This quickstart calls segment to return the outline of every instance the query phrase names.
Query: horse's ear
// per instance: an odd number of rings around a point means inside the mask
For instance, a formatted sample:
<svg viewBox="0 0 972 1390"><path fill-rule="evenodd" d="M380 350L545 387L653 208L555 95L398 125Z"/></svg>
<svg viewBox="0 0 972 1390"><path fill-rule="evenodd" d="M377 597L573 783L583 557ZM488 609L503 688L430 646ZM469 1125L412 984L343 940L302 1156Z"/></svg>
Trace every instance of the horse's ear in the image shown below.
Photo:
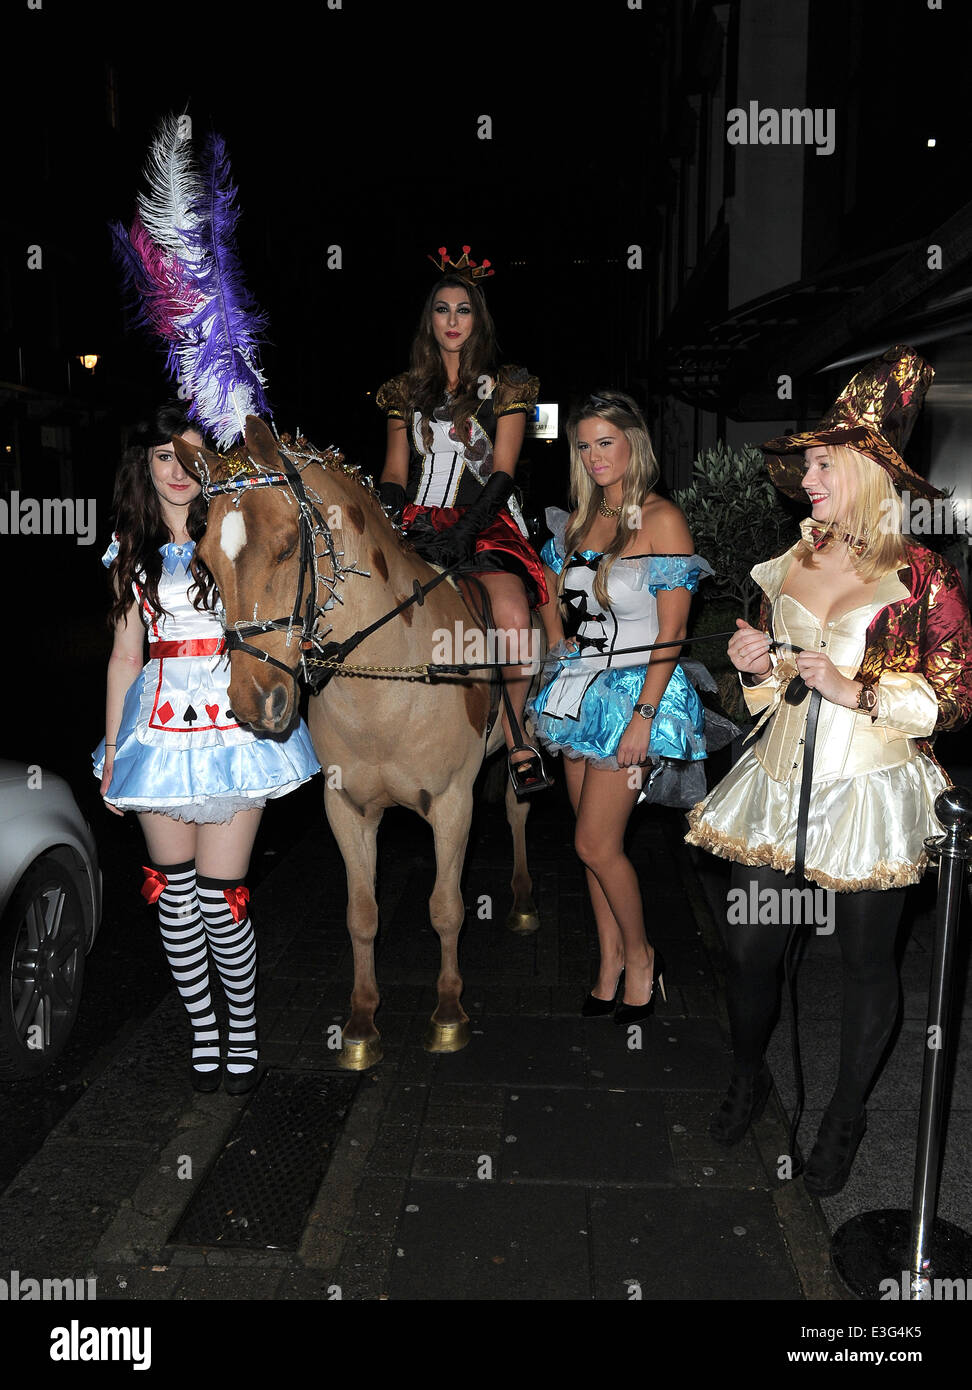
<svg viewBox="0 0 972 1390"><path fill-rule="evenodd" d="M272 467L277 459L277 443L268 425L259 417L249 414L246 419L245 438L247 451L254 460Z"/></svg>
<svg viewBox="0 0 972 1390"><path fill-rule="evenodd" d="M180 436L174 436L172 441L178 459L185 471L198 481L202 481L199 476L199 456L203 457L210 476L215 475L219 471L221 463L220 456L204 447L192 444Z"/></svg>

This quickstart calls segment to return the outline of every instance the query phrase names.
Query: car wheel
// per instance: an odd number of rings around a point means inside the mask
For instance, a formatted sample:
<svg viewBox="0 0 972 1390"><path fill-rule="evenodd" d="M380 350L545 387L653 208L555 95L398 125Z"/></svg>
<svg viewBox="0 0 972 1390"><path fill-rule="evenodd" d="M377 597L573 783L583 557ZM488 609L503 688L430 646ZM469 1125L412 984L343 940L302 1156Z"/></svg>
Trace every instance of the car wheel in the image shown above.
<svg viewBox="0 0 972 1390"><path fill-rule="evenodd" d="M33 863L19 883L0 922L0 1074L30 1077L40 1074L62 1051L74 1025L80 1002L85 962L85 925L80 895L67 869L54 857L43 855Z"/></svg>

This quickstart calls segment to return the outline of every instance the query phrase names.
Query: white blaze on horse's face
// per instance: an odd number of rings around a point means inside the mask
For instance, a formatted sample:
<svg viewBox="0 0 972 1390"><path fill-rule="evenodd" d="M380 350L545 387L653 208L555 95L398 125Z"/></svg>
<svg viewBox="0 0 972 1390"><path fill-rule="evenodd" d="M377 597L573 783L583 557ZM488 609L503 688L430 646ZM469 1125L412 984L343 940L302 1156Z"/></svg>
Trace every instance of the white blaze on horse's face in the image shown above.
<svg viewBox="0 0 972 1390"><path fill-rule="evenodd" d="M230 562L234 562L245 544L247 539L244 518L239 510L230 509L223 519L220 530L220 546L223 553Z"/></svg>

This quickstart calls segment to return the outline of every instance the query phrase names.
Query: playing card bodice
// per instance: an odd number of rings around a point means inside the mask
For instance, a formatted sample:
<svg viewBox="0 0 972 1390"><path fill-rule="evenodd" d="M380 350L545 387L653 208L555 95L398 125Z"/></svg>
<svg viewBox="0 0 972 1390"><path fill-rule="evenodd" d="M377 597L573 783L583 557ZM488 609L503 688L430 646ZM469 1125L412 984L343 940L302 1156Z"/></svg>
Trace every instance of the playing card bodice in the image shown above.
<svg viewBox="0 0 972 1390"><path fill-rule="evenodd" d="M149 659L143 675L140 722L142 742L187 747L190 736L193 748L245 741L252 736L239 728L228 701L229 657L222 650L221 609L196 608L192 600L196 584L188 568L194 546L168 546L163 549L164 565L159 584L159 600L165 612L157 615L149 608L136 585L149 638ZM185 655L173 655L171 647L181 645L187 650ZM200 651L209 643L213 650Z"/></svg>
<svg viewBox="0 0 972 1390"><path fill-rule="evenodd" d="M286 738L262 737L237 724L229 703L230 663L222 642L221 610L194 607L195 582L189 568L194 545L162 546L163 569L158 588L163 613L156 615L148 606L137 583L134 587L149 637L149 659L127 693L116 738L113 778L106 798L112 805L139 810L162 810L183 820L228 820L235 811L284 794L314 774L319 768L304 722L299 720ZM103 743L94 753L95 773L100 776L105 751ZM104 558L109 565L118 549L113 544Z"/></svg>

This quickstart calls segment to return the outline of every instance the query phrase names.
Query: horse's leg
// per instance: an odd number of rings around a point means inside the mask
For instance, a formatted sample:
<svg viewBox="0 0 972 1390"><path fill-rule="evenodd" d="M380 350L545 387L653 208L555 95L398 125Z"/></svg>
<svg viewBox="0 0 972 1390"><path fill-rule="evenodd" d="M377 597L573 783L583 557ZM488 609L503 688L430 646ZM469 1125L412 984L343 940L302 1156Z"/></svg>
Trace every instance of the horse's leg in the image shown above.
<svg viewBox="0 0 972 1390"><path fill-rule="evenodd" d="M464 860L472 814L472 787L464 782L451 786L433 802L427 816L433 830L436 856L436 880L429 902L430 920L440 939L441 959L437 987L437 1006L431 1017L424 1043L426 1050L434 1052L453 1052L465 1047L469 1040L469 1021L460 1001L463 986L458 967L458 936L464 921L465 910L460 887L460 877Z"/></svg>
<svg viewBox="0 0 972 1390"><path fill-rule="evenodd" d="M540 928L540 920L532 894L532 881L528 867L525 830L529 807L529 801L518 799L508 778L505 802L507 819L512 833L514 854L514 867L511 885L513 892L513 903L505 923L508 929L520 934L531 934Z"/></svg>
<svg viewBox="0 0 972 1390"><path fill-rule="evenodd" d="M382 1059L380 1036L374 1022L375 1011L380 1003L374 965L374 941L378 926L378 913L375 892L376 870L376 837L383 809L366 807L363 812L353 805L341 790L325 787L325 807L328 819L344 861L348 890L347 924L353 947L354 965L354 984L351 999L351 1016L343 1030L339 1064L346 1069L364 1070Z"/></svg>

